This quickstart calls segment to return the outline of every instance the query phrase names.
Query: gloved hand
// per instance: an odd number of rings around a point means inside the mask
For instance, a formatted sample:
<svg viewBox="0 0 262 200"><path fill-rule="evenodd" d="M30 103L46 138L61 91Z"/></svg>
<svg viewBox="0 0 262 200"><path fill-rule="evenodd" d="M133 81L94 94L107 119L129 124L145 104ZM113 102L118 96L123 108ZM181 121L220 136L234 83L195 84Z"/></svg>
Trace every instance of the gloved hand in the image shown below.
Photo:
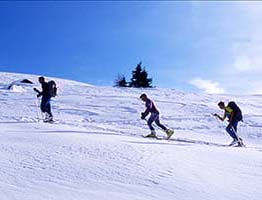
<svg viewBox="0 0 262 200"><path fill-rule="evenodd" d="M213 114L213 116L218 117L218 114L214 113L216 114Z"/></svg>
<svg viewBox="0 0 262 200"><path fill-rule="evenodd" d="M144 120L145 118L143 111L141 114L141 119Z"/></svg>

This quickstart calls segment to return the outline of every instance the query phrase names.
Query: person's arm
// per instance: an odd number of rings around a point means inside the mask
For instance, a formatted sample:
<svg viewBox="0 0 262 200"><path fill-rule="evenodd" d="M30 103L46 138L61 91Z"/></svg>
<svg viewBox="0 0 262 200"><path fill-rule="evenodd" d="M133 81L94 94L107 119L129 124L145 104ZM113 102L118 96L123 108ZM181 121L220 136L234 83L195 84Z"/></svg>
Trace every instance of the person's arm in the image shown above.
<svg viewBox="0 0 262 200"><path fill-rule="evenodd" d="M151 101L147 101L149 102L146 102L146 110L145 111L141 113L141 119L145 119L145 118L149 113L152 106L152 102Z"/></svg>
<svg viewBox="0 0 262 200"><path fill-rule="evenodd" d="M223 117L222 117L215 113L214 116L218 118L222 121L224 121L226 117L226 113L225 112Z"/></svg>
<svg viewBox="0 0 262 200"><path fill-rule="evenodd" d="M37 96L38 97L42 96L42 92L40 92L37 88L33 88L34 91L38 93Z"/></svg>
<svg viewBox="0 0 262 200"><path fill-rule="evenodd" d="M146 109L145 111L141 113L141 118L144 119L145 119L145 118L149 113L149 109Z"/></svg>

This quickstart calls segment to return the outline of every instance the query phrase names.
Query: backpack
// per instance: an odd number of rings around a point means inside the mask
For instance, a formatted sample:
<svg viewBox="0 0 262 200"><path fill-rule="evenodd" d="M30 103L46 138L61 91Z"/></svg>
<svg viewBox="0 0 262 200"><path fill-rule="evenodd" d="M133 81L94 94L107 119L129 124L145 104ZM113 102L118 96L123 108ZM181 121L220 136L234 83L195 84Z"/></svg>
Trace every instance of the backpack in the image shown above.
<svg viewBox="0 0 262 200"><path fill-rule="evenodd" d="M229 102L228 105L234 112L235 114L235 116L238 121L242 121L243 119L242 112L235 102L231 101L233 102Z"/></svg>
<svg viewBox="0 0 262 200"><path fill-rule="evenodd" d="M57 89L55 81L52 80L48 82L49 89L49 93L51 97L53 97L57 96Z"/></svg>

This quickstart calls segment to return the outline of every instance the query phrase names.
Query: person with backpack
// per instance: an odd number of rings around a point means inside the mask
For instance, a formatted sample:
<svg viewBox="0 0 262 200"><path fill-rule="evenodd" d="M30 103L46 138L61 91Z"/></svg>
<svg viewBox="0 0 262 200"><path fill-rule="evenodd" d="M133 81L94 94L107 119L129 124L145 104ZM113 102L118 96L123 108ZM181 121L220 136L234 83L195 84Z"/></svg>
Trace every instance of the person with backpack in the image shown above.
<svg viewBox="0 0 262 200"><path fill-rule="evenodd" d="M37 95L37 99L38 98L42 96L40 107L42 112L45 114L44 122L52 122L53 120L53 116L51 110L51 106L50 101L52 97L56 96L56 89L55 82L53 81L46 82L44 77L40 76L38 80L42 87L42 91L40 92L38 89L34 88L34 91L38 93Z"/></svg>
<svg viewBox="0 0 262 200"><path fill-rule="evenodd" d="M228 104L226 107L224 102L220 101L218 104L219 108L223 110L224 110L224 116L222 117L215 113L214 116L223 121L227 118L229 123L227 127L226 126L226 130L228 133L233 139L233 141L228 145L231 146L237 144L237 146L244 146L242 139L237 135L237 126L239 121L242 121L242 113L240 109L235 102L232 101L228 103Z"/></svg>
<svg viewBox="0 0 262 200"><path fill-rule="evenodd" d="M174 132L174 131L169 129L160 123L159 116L160 113L159 112L153 102L153 101L148 98L146 94L142 94L140 97L140 99L144 102L145 102L146 109L145 111L141 113L141 119L143 119L143 121L150 112L151 114L151 115L149 119L148 118L147 123L151 132L150 134L145 137L151 137L156 138L156 133L154 128L152 125L153 121L154 122L167 134L167 139L169 139L172 135Z"/></svg>

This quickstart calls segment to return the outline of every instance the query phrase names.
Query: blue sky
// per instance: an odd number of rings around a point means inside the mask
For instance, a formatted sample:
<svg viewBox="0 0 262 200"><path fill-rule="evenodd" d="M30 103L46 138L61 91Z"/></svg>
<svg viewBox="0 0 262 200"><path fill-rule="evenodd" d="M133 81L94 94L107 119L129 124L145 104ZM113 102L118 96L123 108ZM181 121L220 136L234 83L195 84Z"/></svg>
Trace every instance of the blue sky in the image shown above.
<svg viewBox="0 0 262 200"><path fill-rule="evenodd" d="M0 71L40 74L77 80L97 85L112 85L118 74L124 74L127 79L131 79L131 72L138 62L142 61L149 74L153 79L153 84L158 87L166 87L189 91L201 91L211 93L237 93L241 94L254 93L262 93L262 82L261 78L262 72L262 3L258 2L130 2L29 2L0 2Z"/></svg>

